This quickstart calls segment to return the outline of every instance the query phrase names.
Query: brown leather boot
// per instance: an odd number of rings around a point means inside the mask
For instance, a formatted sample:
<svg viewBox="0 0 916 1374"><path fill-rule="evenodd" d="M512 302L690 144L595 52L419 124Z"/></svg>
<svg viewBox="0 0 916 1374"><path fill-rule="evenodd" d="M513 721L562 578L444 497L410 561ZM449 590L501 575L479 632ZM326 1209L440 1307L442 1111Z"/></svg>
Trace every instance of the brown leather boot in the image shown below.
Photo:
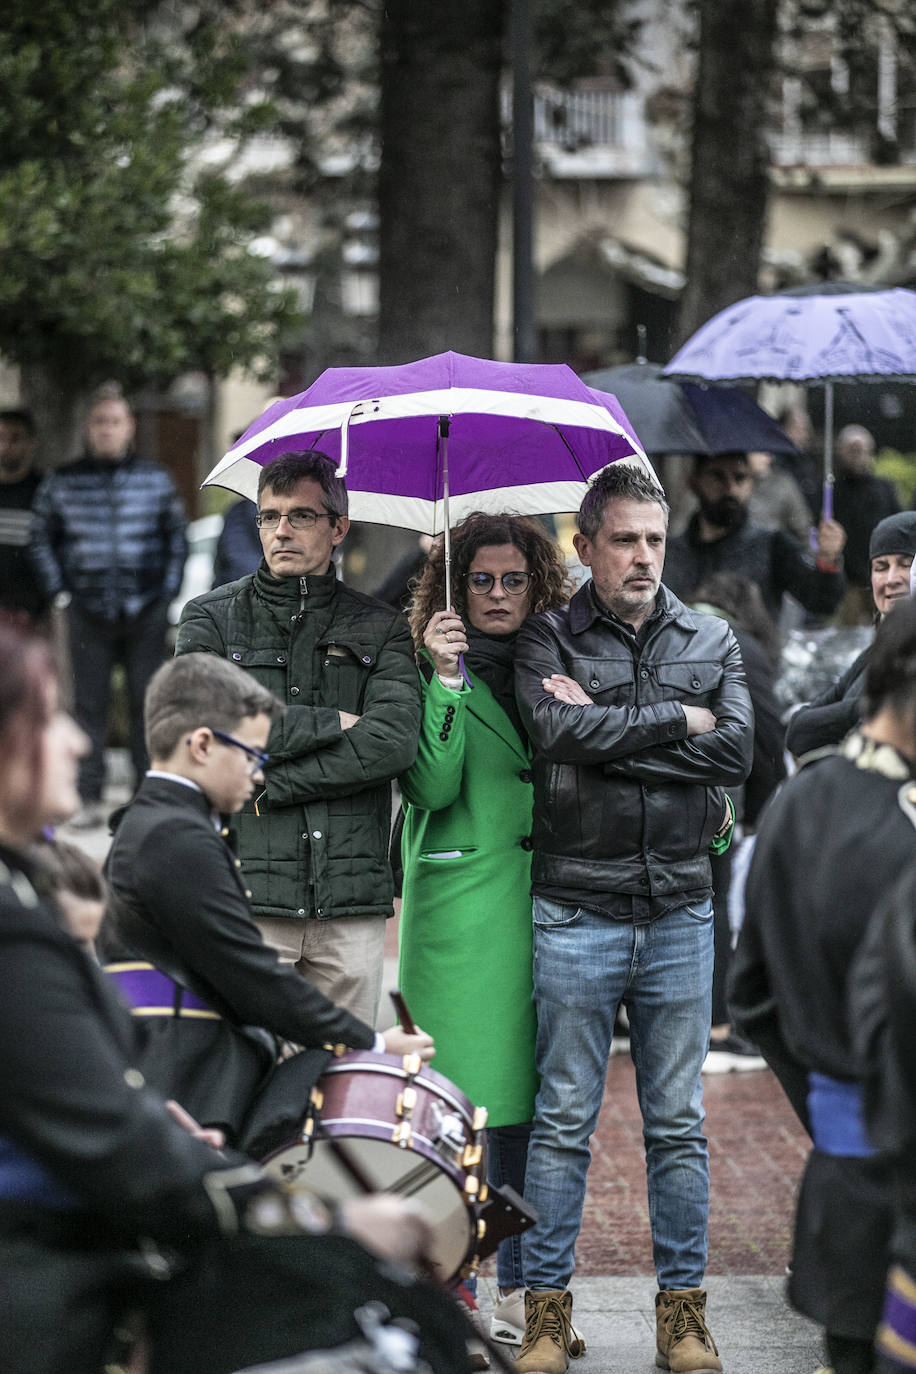
<svg viewBox="0 0 916 1374"><path fill-rule="evenodd" d="M676 1374L722 1374L722 1364L718 1357L718 1352L705 1320L706 1291L701 1289L659 1291L656 1297L657 1348L655 1365Z"/></svg>
<svg viewBox="0 0 916 1374"><path fill-rule="evenodd" d="M517 1374L564 1374L568 1370L570 1354L581 1354L571 1326L572 1294L567 1290L552 1290L533 1292L529 1290L525 1294L525 1331L520 1350L513 1367Z"/></svg>

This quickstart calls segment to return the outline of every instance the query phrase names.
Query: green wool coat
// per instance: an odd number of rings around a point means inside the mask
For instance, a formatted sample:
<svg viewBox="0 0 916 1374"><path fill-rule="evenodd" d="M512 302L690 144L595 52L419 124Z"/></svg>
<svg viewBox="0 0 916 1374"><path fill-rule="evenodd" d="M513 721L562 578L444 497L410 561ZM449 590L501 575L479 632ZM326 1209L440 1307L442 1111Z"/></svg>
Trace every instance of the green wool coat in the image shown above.
<svg viewBox="0 0 916 1374"><path fill-rule="evenodd" d="M405 808L402 848L404 875L400 938L400 984L415 1021L436 1039L435 1069L453 1081L476 1105L488 1108L490 1126L522 1123L531 1120L537 1084L535 1065L535 1016L532 1000L532 929L530 883L530 835L533 800L529 750L486 685L479 681L458 693L446 689L435 675L424 687L424 705L417 760L400 779Z"/></svg>

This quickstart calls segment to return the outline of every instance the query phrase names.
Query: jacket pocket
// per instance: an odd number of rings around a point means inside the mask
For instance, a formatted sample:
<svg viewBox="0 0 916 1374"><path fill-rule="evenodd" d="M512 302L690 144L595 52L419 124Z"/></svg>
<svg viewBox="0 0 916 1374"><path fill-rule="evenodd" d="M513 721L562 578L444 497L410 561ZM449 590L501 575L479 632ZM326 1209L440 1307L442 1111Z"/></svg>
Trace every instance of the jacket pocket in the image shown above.
<svg viewBox="0 0 916 1374"><path fill-rule="evenodd" d="M683 662L658 663L653 668L659 687L667 689L668 699L684 700L689 704L702 704L716 692L722 681L723 667L721 663L709 661L695 663Z"/></svg>

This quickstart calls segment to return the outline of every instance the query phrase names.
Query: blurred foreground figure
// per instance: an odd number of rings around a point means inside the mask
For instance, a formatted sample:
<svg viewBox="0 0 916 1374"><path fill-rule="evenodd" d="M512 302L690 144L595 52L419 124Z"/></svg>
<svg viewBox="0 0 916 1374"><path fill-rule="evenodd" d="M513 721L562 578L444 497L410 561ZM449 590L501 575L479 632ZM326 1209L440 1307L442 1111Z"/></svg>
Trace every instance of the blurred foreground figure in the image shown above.
<svg viewBox="0 0 916 1374"><path fill-rule="evenodd" d="M769 1061L814 1143L799 1196L789 1297L795 1307L825 1327L830 1361L837 1374L865 1374L873 1368L872 1342L881 1307L891 1225L891 1176L887 1160L876 1153L864 1130L861 1077L846 1006L852 965L871 916L912 861L916 847L916 605L910 601L895 608L878 630L865 678L863 722L833 754L812 758L772 801L761 826L747 884L745 921L732 964L730 1002L734 1020Z"/></svg>
<svg viewBox="0 0 916 1374"><path fill-rule="evenodd" d="M287 1194L242 1155L217 1152L198 1129L179 1126L136 1068L136 1027L99 969L36 894L24 850L44 826L65 820L78 805L77 765L88 744L82 732L57 707L57 691L45 647L0 621L0 1033L4 1046L0 1072L0 1365L16 1374L99 1374L112 1357L113 1332L126 1312L141 1310L147 1325L149 1374L226 1374L312 1350L364 1345L371 1370L387 1370L383 1336L401 1342L403 1370L466 1371L463 1320L455 1307L408 1269L425 1244L426 1227L412 1205L386 1196L348 1203L335 1218L311 1197Z"/></svg>

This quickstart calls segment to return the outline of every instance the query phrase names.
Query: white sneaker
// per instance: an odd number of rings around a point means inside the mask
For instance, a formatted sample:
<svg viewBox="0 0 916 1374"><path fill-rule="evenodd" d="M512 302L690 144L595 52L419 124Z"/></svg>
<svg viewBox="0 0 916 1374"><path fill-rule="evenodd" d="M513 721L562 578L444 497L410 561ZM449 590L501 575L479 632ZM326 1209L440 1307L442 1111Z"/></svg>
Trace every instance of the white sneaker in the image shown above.
<svg viewBox="0 0 916 1374"><path fill-rule="evenodd" d="M498 1299L494 1305L490 1319L490 1336L493 1341L504 1344L521 1346L525 1328L525 1288L519 1288ZM586 1345L584 1337L573 1325L571 1329L574 1340L570 1354L576 1359L585 1353Z"/></svg>
<svg viewBox="0 0 916 1374"><path fill-rule="evenodd" d="M525 1327L525 1288L518 1288L496 1301L491 1314L489 1330L491 1339L499 1343L514 1345L521 1345Z"/></svg>
<svg viewBox="0 0 916 1374"><path fill-rule="evenodd" d="M767 1064L756 1048L733 1033L720 1040L711 1040L708 1052L702 1066L702 1074L719 1074L731 1072L757 1071L767 1069Z"/></svg>

